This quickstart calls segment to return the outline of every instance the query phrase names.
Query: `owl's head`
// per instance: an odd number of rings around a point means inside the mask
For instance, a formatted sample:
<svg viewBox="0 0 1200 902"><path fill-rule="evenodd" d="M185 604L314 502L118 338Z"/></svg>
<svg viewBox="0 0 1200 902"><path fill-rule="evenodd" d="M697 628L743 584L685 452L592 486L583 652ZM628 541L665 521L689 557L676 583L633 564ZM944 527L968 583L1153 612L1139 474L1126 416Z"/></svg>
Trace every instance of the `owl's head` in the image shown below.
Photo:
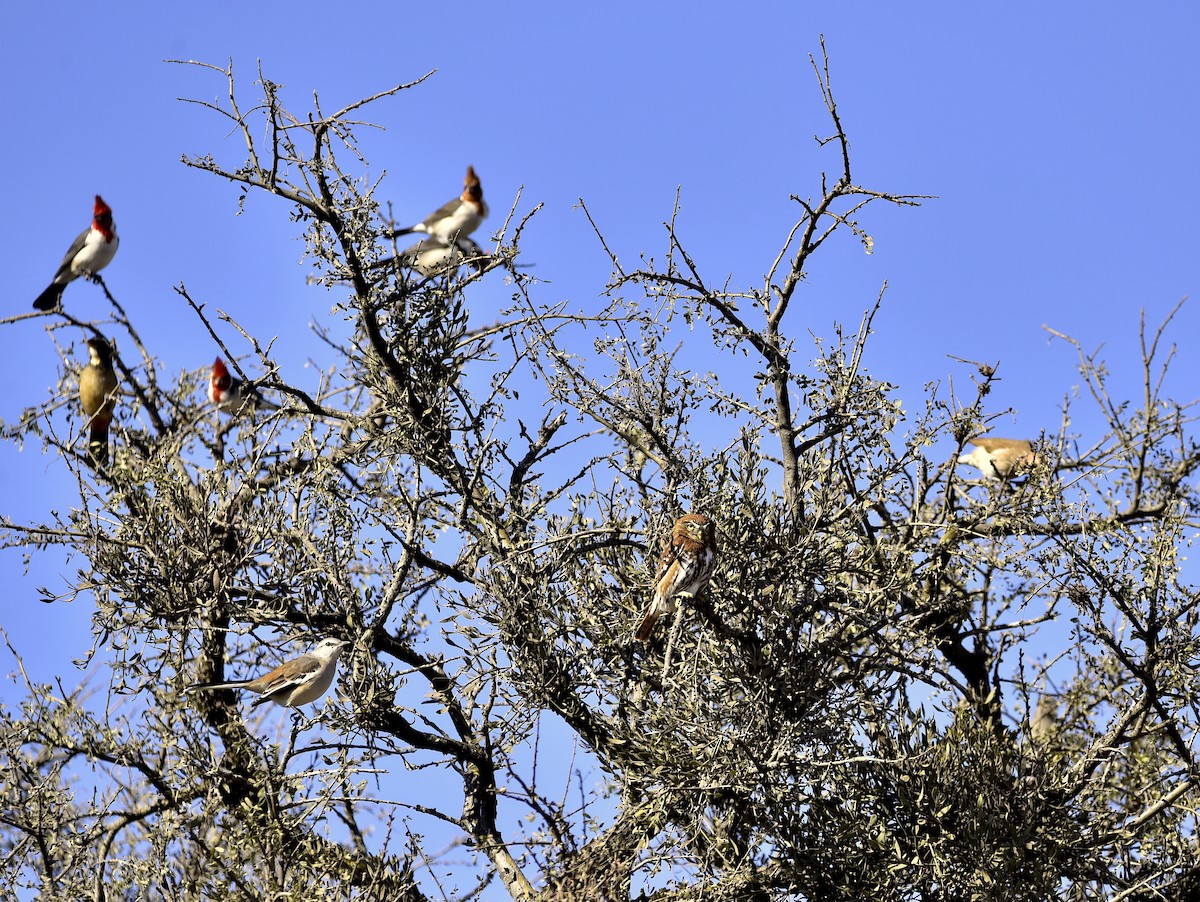
<svg viewBox="0 0 1200 902"><path fill-rule="evenodd" d="M714 524L711 518L706 515L693 513L682 516L676 523L676 530L681 528L694 540L700 543L705 543L714 532Z"/></svg>

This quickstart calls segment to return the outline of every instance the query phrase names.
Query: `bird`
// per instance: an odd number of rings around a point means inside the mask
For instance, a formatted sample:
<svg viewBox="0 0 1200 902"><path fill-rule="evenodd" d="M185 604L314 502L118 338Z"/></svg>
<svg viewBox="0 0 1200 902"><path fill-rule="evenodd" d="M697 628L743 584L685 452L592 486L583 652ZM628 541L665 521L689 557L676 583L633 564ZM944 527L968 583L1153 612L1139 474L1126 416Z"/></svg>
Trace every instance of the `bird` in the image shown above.
<svg viewBox="0 0 1200 902"><path fill-rule="evenodd" d="M467 258L483 258L483 252L471 238L460 237L450 244L444 244L433 238L426 238L400 252L398 259L404 265L414 270L424 277L434 276L461 265Z"/></svg>
<svg viewBox="0 0 1200 902"><path fill-rule="evenodd" d="M468 166L461 195L447 203L415 225L395 232L396 236L415 232L427 234L434 242L448 248L455 244L458 239L467 237L478 227L488 213L488 207L484 201L481 183L472 166Z"/></svg>
<svg viewBox="0 0 1200 902"><path fill-rule="evenodd" d="M1044 746L1050 744L1058 731L1057 706L1055 699L1048 694L1041 694L1033 715L1030 719L1029 729L1032 739L1038 744Z"/></svg>
<svg viewBox="0 0 1200 902"><path fill-rule="evenodd" d="M987 480L1006 480L1021 471L1027 471L1041 462L1042 458L1034 449L1030 441L1021 439L1010 439L987 436L978 436L966 442L975 447L972 451L959 457L957 463L976 466Z"/></svg>
<svg viewBox="0 0 1200 902"><path fill-rule="evenodd" d="M278 406L264 399L254 387L230 373L222 358L218 357L213 362L208 390L208 399L222 411L232 414L238 414L244 412L253 412L260 409L279 410Z"/></svg>
<svg viewBox="0 0 1200 902"><path fill-rule="evenodd" d="M112 347L104 338L90 338L86 343L89 353L89 362L80 373L79 384L80 401L89 429L89 456L96 466L106 466L109 459L109 429L115 406L118 381L112 363Z"/></svg>
<svg viewBox="0 0 1200 902"><path fill-rule="evenodd" d="M63 292L68 283L81 276L93 277L112 261L119 243L111 208L104 201L100 195L95 195L93 223L74 240L62 261L51 283L33 303L33 308L44 311L51 310L60 305Z"/></svg>
<svg viewBox="0 0 1200 902"><path fill-rule="evenodd" d="M659 617L676 611L676 596L684 592L693 597L699 595L708 584L715 570L718 551L713 520L706 515L692 513L681 516L675 523L670 538L665 542L654 581L653 597L646 613L635 633L635 639L644 643L649 641Z"/></svg>
<svg viewBox="0 0 1200 902"><path fill-rule="evenodd" d="M285 707L295 707L316 701L327 691L335 676L337 661L343 649L351 643L335 638L324 638L307 653L288 661L260 677L252 679L193 684L186 691L207 691L230 688L246 689L260 694L253 703L255 707L270 701Z"/></svg>

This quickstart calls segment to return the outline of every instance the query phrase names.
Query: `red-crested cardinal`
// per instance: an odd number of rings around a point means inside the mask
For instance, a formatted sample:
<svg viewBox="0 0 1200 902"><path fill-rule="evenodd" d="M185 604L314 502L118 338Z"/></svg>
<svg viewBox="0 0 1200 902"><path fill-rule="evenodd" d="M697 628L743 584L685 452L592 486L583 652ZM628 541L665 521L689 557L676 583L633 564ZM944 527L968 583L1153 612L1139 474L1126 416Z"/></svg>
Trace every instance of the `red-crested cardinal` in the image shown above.
<svg viewBox="0 0 1200 902"><path fill-rule="evenodd" d="M59 305L66 285L80 276L92 277L112 261L119 243L111 208L96 194L94 206L94 216L91 226L77 237L68 250L50 285L33 303L35 310L51 310Z"/></svg>
<svg viewBox="0 0 1200 902"><path fill-rule="evenodd" d="M978 436L966 442L975 447L972 451L959 457L958 463L972 465L980 469L986 479L993 480L1005 480L1013 476L1031 469L1042 461L1041 455L1036 452L1029 440L1019 439L1010 439L987 436Z"/></svg>
<svg viewBox="0 0 1200 902"><path fill-rule="evenodd" d="M461 195L443 206L412 227L395 231L396 236L417 232L429 235L433 240L447 247L455 243L456 239L468 236L476 229L487 215L488 207L484 201L481 183L472 166L468 166Z"/></svg>
<svg viewBox="0 0 1200 902"><path fill-rule="evenodd" d="M79 380L79 391L81 406L86 417L89 430L89 456L95 465L106 466L109 459L109 429L115 407L118 382L112 363L112 350L107 340L93 338L86 341L89 352L90 361L81 372Z"/></svg>
<svg viewBox="0 0 1200 902"><path fill-rule="evenodd" d="M213 363L207 398L221 410L233 414L261 410L279 410L278 406L265 400L254 387L230 373L223 360L218 356Z"/></svg>
<svg viewBox="0 0 1200 902"><path fill-rule="evenodd" d="M325 638L308 653L286 662L268 673L255 679L196 684L189 687L187 691L239 688L260 693L252 705L257 706L270 701L282 706L295 707L315 701L325 693L334 679L337 661L344 647L351 643L333 638Z"/></svg>

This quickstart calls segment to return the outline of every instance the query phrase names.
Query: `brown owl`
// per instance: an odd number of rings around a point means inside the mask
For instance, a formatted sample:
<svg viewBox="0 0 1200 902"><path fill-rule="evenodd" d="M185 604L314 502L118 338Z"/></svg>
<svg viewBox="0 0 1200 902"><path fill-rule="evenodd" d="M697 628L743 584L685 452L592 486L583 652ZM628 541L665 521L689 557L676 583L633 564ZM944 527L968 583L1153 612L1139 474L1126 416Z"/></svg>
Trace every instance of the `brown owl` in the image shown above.
<svg viewBox="0 0 1200 902"><path fill-rule="evenodd" d="M654 593L649 608L635 634L637 641L648 642L659 616L674 613L677 607L675 598L680 592L695 596L704 590L713 575L717 560L717 549L714 521L704 514L686 514L675 522L670 539L665 543L654 582Z"/></svg>

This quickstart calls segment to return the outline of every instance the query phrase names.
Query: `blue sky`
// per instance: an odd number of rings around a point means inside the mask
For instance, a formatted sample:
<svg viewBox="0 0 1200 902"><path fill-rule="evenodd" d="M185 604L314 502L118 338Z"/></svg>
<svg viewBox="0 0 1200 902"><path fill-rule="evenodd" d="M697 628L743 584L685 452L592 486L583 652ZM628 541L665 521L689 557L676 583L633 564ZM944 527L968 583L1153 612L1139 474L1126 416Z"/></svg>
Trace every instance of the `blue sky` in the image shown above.
<svg viewBox="0 0 1200 902"><path fill-rule="evenodd" d="M1200 11L1186 3L758 3L733 12L729 4L458 4L362 3L337 7L303 1L284 4L67 4L11 4L2 15L8 46L0 59L9 137L2 148L10 215L0 221L10 283L6 315L24 314L89 216L93 193L111 203L123 243L105 278L170 372L207 366L216 352L172 287L183 282L197 300L227 310L263 340L273 338L287 377L304 387L306 358L321 352L308 327L336 298L305 283L297 232L280 200L254 196L238 217L235 188L180 165L182 153L210 153L236 166L243 150L223 120L177 98L218 99L226 88L214 72L162 62L174 58L233 65L248 93L258 59L295 113L308 110L315 90L327 110L437 69L426 84L369 108L367 117L387 129L365 135L365 149L399 218L416 220L458 192L466 163L478 169L493 213L476 238L499 226L521 189L520 210L545 203L524 241L524 261L548 284L542 297L597 309L609 266L576 201L583 198L623 261L664 251L663 224L681 191L680 235L713 282L759 285L799 211L788 195L812 196L837 161L811 139L830 130L808 59L824 33L857 183L877 190L938 196L918 209L873 208L861 220L876 241L870 257L849 237L822 250L798 296L791 332L830 337L835 320L854 326L886 280L889 287L867 360L871 372L896 384L909 409L918 407L927 381L968 383L970 372L947 355L1001 364L991 409L1019 411L1000 431L1024 436L1058 428L1061 399L1078 385L1073 351L1041 329L1045 324L1105 350L1117 394L1138 398L1137 311L1154 324L1198 285L1196 210L1200 210L1195 48L1200 45ZM49 608L37 601L37 586L60 589L75 567L53 554L0 554L7 592L0 620L38 678L78 679L69 662L87 649L90 611L85 600ZM76 504L78 493L55 458L2 446L0 468L6 515L21 521ZM0 346L16 379L0 401L6 423L56 386L59 365L41 319L0 328ZM1167 390L1190 402L1199 382L1192 348L1200 307L1185 305L1170 336L1185 345ZM489 321L509 296L498 276L470 297L472 314ZM64 302L78 316L105 311L97 288L76 282ZM1102 427L1082 414L1075 427L1086 434Z"/></svg>

